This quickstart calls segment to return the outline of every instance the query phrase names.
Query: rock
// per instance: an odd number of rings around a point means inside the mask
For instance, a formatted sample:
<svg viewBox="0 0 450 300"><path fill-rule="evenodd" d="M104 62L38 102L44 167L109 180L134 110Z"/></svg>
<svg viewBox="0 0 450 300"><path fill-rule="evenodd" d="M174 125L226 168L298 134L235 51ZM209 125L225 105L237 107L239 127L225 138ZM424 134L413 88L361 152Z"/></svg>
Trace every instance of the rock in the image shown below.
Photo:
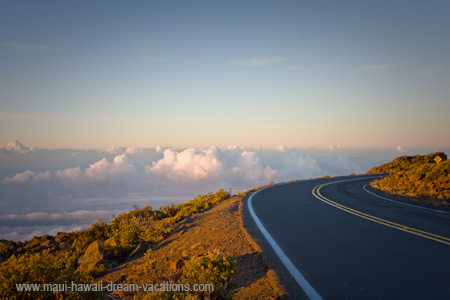
<svg viewBox="0 0 450 300"><path fill-rule="evenodd" d="M34 248L40 245L41 242L39 238L38 237L34 237L29 241L28 241L24 247L25 249L29 249Z"/></svg>
<svg viewBox="0 0 450 300"><path fill-rule="evenodd" d="M185 264L183 259L179 258L177 259L175 259L171 261L170 260L169 267L172 271L173 270L177 270L182 268Z"/></svg>
<svg viewBox="0 0 450 300"><path fill-rule="evenodd" d="M149 245L146 243L143 242L139 243L131 253L127 256L125 260L127 260L141 253L142 253L146 252L149 248Z"/></svg>
<svg viewBox="0 0 450 300"><path fill-rule="evenodd" d="M51 240L45 240L41 242L41 246L47 247L51 247L52 246L57 245L57 243L55 241Z"/></svg>
<svg viewBox="0 0 450 300"><path fill-rule="evenodd" d="M55 242L60 243L62 240L62 238L58 236L57 235L54 239Z"/></svg>
<svg viewBox="0 0 450 300"><path fill-rule="evenodd" d="M104 242L103 247L106 248L114 248L118 246L118 245L117 241L115 237L112 237L108 239Z"/></svg>
<svg viewBox="0 0 450 300"><path fill-rule="evenodd" d="M186 251L182 251L181 254L181 256L185 259L189 258L189 253Z"/></svg>
<svg viewBox="0 0 450 300"><path fill-rule="evenodd" d="M63 241L60 243L59 244L60 249L64 251L69 250L71 247L74 241L73 239L70 239L66 241Z"/></svg>
<svg viewBox="0 0 450 300"><path fill-rule="evenodd" d="M84 254L79 258L78 263L77 271L88 272L92 271L94 268L100 266L102 263L103 265L104 257L99 239L89 245Z"/></svg>
<svg viewBox="0 0 450 300"><path fill-rule="evenodd" d="M48 240L52 240L52 237L46 234L47 235L45 235L40 238L41 242L47 241Z"/></svg>
<svg viewBox="0 0 450 300"><path fill-rule="evenodd" d="M197 243L193 245L192 245L190 249L192 250L201 245L201 243L199 242Z"/></svg>
<svg viewBox="0 0 450 300"><path fill-rule="evenodd" d="M4 243L0 243L0 256L6 255L9 251L10 250L8 246L5 244Z"/></svg>
<svg viewBox="0 0 450 300"><path fill-rule="evenodd" d="M61 242L59 245L60 249L64 251L70 249L70 245L69 244L65 242Z"/></svg>

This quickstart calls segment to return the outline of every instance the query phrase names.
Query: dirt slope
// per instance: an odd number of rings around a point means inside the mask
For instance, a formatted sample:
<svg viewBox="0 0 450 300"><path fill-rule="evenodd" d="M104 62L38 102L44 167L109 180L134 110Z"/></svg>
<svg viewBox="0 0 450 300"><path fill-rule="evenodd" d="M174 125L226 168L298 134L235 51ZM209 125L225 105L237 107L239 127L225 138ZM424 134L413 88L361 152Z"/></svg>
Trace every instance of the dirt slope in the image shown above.
<svg viewBox="0 0 450 300"><path fill-rule="evenodd" d="M168 259L160 263L159 271L163 274L156 276L154 270L146 272L142 267L145 261L144 253L140 253L104 274L98 280L107 284L111 282L118 283L156 283L160 278L169 279L178 272L169 266L172 261L180 259L187 260L194 257L204 255L217 249L224 254L233 256L236 261L236 272L227 290L235 292L233 299L277 299L277 287L274 290L272 277L267 275L268 267L261 257L257 249L246 237L246 233L242 228L239 208L242 197L235 196L205 211L191 215L177 225L171 236L158 245L152 246L153 257L160 258L165 255ZM141 299L146 295L142 292L122 292L106 293L106 299Z"/></svg>

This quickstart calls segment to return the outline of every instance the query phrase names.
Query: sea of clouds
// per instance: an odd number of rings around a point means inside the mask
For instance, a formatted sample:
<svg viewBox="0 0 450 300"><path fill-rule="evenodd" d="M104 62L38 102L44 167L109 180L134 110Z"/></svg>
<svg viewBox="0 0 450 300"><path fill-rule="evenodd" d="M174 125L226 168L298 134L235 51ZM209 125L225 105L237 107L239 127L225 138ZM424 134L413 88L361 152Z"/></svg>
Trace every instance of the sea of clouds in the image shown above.
<svg viewBox="0 0 450 300"><path fill-rule="evenodd" d="M224 188L235 192L266 184L272 181L281 182L296 179L306 179L328 175L332 176L364 173L373 166L389 161L405 150L401 147L396 149L380 151L358 150L345 150L339 145L331 146L326 149L298 149L279 146L274 149L249 149L236 146L177 149L160 147L148 149L114 146L106 150L40 149L33 147L27 147L16 140L0 148L0 239L17 240L29 240L33 235L54 234L60 231L69 231L84 228L100 218L106 221L111 220L113 214L132 209L134 204L157 206L187 201L196 195Z"/></svg>

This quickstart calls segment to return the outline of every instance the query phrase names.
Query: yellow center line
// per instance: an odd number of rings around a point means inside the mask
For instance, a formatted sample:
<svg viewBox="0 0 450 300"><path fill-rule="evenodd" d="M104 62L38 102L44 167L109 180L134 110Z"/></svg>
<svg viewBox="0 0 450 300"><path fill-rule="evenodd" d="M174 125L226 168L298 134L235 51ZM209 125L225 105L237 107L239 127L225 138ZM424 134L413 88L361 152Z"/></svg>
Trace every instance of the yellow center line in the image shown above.
<svg viewBox="0 0 450 300"><path fill-rule="evenodd" d="M424 231L390 221L370 215L343 205L335 202L325 197L320 193L320 189L324 186L336 183L355 180L359 179L351 179L349 180L344 180L318 185L312 190L312 194L318 199L323 202L346 212L354 215L371 221L377 223L406 232L412 234L419 236L445 244L450 245L450 238L445 237Z"/></svg>

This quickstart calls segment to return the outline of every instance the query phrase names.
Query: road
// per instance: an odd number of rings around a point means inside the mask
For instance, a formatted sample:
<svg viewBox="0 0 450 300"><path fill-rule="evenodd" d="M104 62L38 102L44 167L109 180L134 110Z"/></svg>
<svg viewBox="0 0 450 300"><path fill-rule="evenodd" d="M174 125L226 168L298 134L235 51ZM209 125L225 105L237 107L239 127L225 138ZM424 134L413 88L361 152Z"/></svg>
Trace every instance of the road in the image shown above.
<svg viewBox="0 0 450 300"><path fill-rule="evenodd" d="M450 299L450 213L404 204L383 199L366 191L364 187L377 176L361 175L335 178L300 181L272 186L254 193L246 202L244 220L249 231L262 245L264 257L277 272L285 284L289 296L285 299Z"/></svg>

